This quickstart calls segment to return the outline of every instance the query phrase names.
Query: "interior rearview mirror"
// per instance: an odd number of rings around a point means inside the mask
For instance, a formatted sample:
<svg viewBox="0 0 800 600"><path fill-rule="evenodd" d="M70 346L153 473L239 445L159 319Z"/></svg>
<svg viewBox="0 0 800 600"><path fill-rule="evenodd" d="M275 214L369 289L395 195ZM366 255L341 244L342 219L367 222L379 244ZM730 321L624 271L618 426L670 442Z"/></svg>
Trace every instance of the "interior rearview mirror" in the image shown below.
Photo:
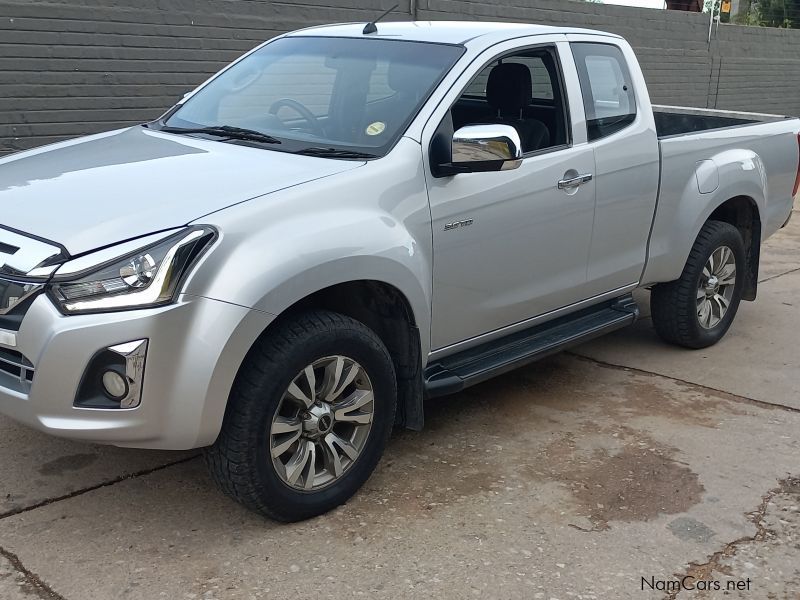
<svg viewBox="0 0 800 600"><path fill-rule="evenodd" d="M453 134L452 145L452 161L450 166L454 173L473 172L484 172L516 169L522 164L522 153L520 137L516 129L512 126L499 124L484 124L482 125L468 125L459 129Z"/></svg>

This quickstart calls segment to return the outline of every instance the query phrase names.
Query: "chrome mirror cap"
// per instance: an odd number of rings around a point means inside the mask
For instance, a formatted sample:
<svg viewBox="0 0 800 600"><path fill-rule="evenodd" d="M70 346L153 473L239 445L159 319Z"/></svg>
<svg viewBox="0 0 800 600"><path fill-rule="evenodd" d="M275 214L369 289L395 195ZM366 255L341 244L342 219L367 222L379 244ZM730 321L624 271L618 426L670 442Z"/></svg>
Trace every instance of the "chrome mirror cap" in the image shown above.
<svg viewBox="0 0 800 600"><path fill-rule="evenodd" d="M467 125L457 130L453 135L452 148L452 166L461 167L468 171L490 171L509 170L518 168L522 162L522 153L520 137L516 129L512 126L499 124L487 124L483 125Z"/></svg>

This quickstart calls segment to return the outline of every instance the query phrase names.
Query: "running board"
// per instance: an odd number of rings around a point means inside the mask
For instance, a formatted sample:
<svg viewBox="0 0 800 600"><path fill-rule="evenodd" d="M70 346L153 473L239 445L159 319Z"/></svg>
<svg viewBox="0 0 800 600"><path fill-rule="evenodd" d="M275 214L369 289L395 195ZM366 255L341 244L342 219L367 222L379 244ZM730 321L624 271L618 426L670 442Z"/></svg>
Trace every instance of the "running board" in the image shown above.
<svg viewBox="0 0 800 600"><path fill-rule="evenodd" d="M463 351L429 364L424 374L427 397L436 397L458 392L469 386L482 382L490 378L528 364L549 355L631 324L638 318L639 308L630 294L601 304Z"/></svg>

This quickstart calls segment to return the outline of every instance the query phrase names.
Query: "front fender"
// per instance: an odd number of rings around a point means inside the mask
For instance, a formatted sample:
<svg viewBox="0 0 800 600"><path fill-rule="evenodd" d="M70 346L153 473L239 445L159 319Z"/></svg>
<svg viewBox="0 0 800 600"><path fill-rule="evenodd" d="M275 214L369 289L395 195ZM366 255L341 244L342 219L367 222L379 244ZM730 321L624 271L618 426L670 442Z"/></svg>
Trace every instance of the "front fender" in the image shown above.
<svg viewBox="0 0 800 600"><path fill-rule="evenodd" d="M280 282L276 282L273 273L268 278L273 282L268 292L255 302L254 308L278 315L304 298L322 289L339 284L357 281L374 281L388 284L401 292L411 308L416 326L422 331L428 331L430 327L430 294L420 282L430 280L430 269L422 261L402 260L395 256L380 256L358 255L339 257L295 273L288 271L284 272ZM427 356L429 348L423 347L423 356Z"/></svg>
<svg viewBox="0 0 800 600"><path fill-rule="evenodd" d="M204 259L186 285L186 293L209 297L277 315L309 295L333 285L360 280L378 281L396 287L408 301L421 336L422 356L426 357L430 348L430 323L432 260L430 213L421 165L420 145L403 138L389 155L352 170L262 197L217 213L202 220L218 227L221 233L219 243Z"/></svg>

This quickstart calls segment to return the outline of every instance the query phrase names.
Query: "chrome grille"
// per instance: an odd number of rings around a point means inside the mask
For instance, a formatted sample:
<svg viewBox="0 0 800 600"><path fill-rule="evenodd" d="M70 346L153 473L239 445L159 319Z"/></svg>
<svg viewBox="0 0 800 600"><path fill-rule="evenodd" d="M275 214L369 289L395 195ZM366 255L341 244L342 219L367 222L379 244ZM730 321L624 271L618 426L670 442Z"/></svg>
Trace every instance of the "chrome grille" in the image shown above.
<svg viewBox="0 0 800 600"><path fill-rule="evenodd" d="M58 265L68 259L66 250L54 243L27 235L0 225L0 331L13 332L19 330L25 314L32 304L35 297L43 291L45 285Z"/></svg>
<svg viewBox="0 0 800 600"><path fill-rule="evenodd" d="M0 224L0 274L14 278L18 277L46 279L52 272L49 266L62 262L68 257L65 250L54 243L31 237L16 231L11 231Z"/></svg>
<svg viewBox="0 0 800 600"><path fill-rule="evenodd" d="M19 352L3 348L0 348L0 373L4 372L9 374L18 380L20 384L29 385L33 381L35 369L32 363L23 355Z"/></svg>

